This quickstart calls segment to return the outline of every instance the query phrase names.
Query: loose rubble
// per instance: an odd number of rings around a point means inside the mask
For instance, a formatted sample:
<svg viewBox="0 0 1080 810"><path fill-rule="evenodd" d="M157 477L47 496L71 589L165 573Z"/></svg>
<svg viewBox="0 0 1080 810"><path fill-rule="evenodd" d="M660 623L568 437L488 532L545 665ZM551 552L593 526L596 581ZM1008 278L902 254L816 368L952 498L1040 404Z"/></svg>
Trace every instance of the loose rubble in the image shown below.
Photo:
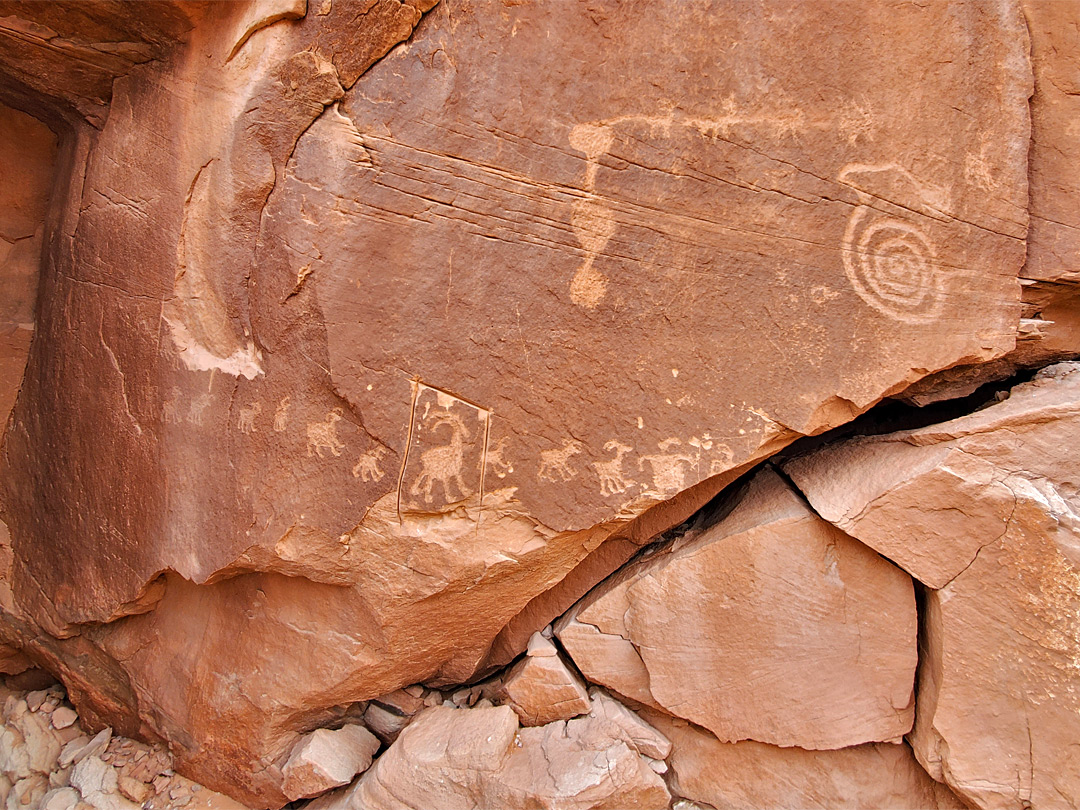
<svg viewBox="0 0 1080 810"><path fill-rule="evenodd" d="M191 810L249 810L244 805L175 773L171 757L165 748L114 735L108 727L91 736L79 725L77 713L67 702L61 685L26 692L0 685L0 698L3 702L0 731L0 806L12 810L168 810L176 807Z"/></svg>

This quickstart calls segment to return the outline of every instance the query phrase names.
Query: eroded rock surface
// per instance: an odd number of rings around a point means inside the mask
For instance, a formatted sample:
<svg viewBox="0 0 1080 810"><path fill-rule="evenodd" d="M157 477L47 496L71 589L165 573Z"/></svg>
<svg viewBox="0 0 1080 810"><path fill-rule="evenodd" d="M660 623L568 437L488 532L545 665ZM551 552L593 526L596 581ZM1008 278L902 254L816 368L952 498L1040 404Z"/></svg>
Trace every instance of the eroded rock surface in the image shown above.
<svg viewBox="0 0 1080 810"><path fill-rule="evenodd" d="M726 742L751 739L783 746L829 749L882 740L897 740L910 730L914 714L913 683L916 661L916 613L912 580L890 563L815 515L775 472L767 469L754 477L736 506L723 520L632 566L599 587L556 625L556 634L585 676L622 694L704 726ZM621 647L622 655L597 654L596 644ZM576 625L592 626L596 631L574 631Z"/></svg>
<svg viewBox="0 0 1080 810"><path fill-rule="evenodd" d="M34 327L40 266L47 208L53 184L58 138L42 122L22 112L0 104L0 425L6 425L22 380Z"/></svg>
<svg viewBox="0 0 1080 810"><path fill-rule="evenodd" d="M1040 372L1034 381L1014 388L1008 399L965 417L919 430L854 441L794 461L786 467L820 513L893 559L934 589L927 592L916 726L911 739L916 754L934 777L943 779L970 802L988 809L1072 805L1080 801L1080 671L1080 553L1080 480L1074 454L1080 435L1080 366L1065 363ZM918 492L924 509L915 509L911 498Z"/></svg>

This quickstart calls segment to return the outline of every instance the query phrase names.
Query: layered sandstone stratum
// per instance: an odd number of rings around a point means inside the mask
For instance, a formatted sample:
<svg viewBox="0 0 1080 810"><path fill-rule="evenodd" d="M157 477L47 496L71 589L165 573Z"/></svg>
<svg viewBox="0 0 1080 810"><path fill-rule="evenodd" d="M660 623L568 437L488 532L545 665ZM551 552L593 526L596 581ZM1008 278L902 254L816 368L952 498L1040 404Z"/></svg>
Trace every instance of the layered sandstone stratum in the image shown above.
<svg viewBox="0 0 1080 810"><path fill-rule="evenodd" d="M1080 806L1080 231L1080 6L1072 0L905 2L518 0L0 0L0 672L8 676L0 732L0 800L9 808L434 808L1066 808Z"/></svg>

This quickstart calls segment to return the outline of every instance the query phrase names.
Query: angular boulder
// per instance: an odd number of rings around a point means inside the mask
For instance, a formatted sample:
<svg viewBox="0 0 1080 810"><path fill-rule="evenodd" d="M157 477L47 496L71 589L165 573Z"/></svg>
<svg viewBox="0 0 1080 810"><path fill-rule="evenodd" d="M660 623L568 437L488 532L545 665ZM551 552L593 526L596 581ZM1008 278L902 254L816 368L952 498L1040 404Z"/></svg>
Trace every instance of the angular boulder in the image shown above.
<svg viewBox="0 0 1080 810"><path fill-rule="evenodd" d="M585 685L577 674L570 669L552 644L537 633L531 638L527 655L504 676L502 689L508 703L518 716L523 726L540 726L556 720L566 720L589 711L589 696Z"/></svg>
<svg viewBox="0 0 1080 810"><path fill-rule="evenodd" d="M604 808L663 810L672 800L661 778L654 772L620 725L594 715L532 728L519 728L517 717L508 706L468 709L437 707L422 712L353 787L339 795L317 800L311 810L425 810L436 807L442 810L471 810L478 807L516 809L585 810Z"/></svg>
<svg viewBox="0 0 1080 810"><path fill-rule="evenodd" d="M912 580L879 555L816 516L777 474L768 467L753 478L730 513L721 521L626 569L599 587L555 626L559 639L586 677L622 694L704 726L726 742L750 739L781 745L827 750L872 741L897 740L910 730L914 714L913 683L916 661L916 613ZM605 655L608 643L621 650L618 655Z"/></svg>
<svg viewBox="0 0 1080 810"><path fill-rule="evenodd" d="M1015 387L1007 399L968 416L923 429L846 442L791 462L785 467L819 512L905 567L915 577L939 589L927 591L915 729L909 740L927 770L977 807L999 809L1080 804L1080 668L1080 495L1076 450L1080 443L1080 364L1063 364L1041 371L1032 382ZM919 497L928 511L920 516L912 498Z"/></svg>
<svg viewBox="0 0 1080 810"><path fill-rule="evenodd" d="M367 769L380 746L379 740L363 726L351 724L336 730L317 729L299 741L282 770L284 778L281 789L290 800L312 797L348 783L359 773Z"/></svg>

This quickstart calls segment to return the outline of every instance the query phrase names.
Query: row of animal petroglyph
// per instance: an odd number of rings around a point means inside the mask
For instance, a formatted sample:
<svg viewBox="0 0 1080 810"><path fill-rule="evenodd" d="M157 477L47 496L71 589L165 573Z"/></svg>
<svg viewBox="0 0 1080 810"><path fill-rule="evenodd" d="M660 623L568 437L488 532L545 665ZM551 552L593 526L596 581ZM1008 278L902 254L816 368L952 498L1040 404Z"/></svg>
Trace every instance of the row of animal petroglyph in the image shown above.
<svg viewBox="0 0 1080 810"><path fill-rule="evenodd" d="M312 422L307 425L307 456L320 458L340 457L346 445L337 435L337 423L343 419L343 409L335 408L328 412L324 420ZM204 419L204 414L213 402L213 396L207 392L193 398L185 409L182 405L180 387L173 387L171 398L162 405L162 418L165 424L202 426ZM388 452L387 448L379 445L362 454L357 461L352 471L353 476L365 482L381 480L387 473L378 466ZM254 400L239 409L236 428L242 435L250 435L258 432L257 419L264 412L261 401ZM285 395L278 403L274 411L272 427L275 432L285 432L288 428L292 403L291 396Z"/></svg>
<svg viewBox="0 0 1080 810"><path fill-rule="evenodd" d="M610 440L603 445L605 450L613 454L611 458L589 463L599 478L601 495L608 496L624 493L638 486L647 494L673 494L689 484L688 475L692 472L716 475L731 467L733 453L727 445L714 442L707 433L701 438L693 437L684 444L681 439L673 437L658 442L659 453L644 454L637 457L637 469L643 473L648 465L651 475L651 486L639 483L625 473L625 457L634 452L634 448L617 440ZM542 451L537 475L539 479L557 483L573 480L580 474L574 463L574 457L585 450L580 441L570 440L561 447ZM716 451L716 456L709 459L707 469L702 469L702 451Z"/></svg>
<svg viewBox="0 0 1080 810"><path fill-rule="evenodd" d="M590 462L579 462L575 457L587 452L584 443L571 439L559 447L540 451L536 479L552 483L567 483L591 467L598 481L600 495L607 497L625 493L637 487L644 494L672 494L690 484L690 474L715 475L729 468L733 455L731 448L706 434L685 441L672 436L657 443L658 452L636 456L637 472L648 474L649 483L639 483L627 468L635 447L613 438L603 445L609 457ZM440 494L446 503L460 502L477 494L477 487L465 480L469 450L476 454L475 467L483 460L487 470L500 480L514 472L514 462L506 457L508 437L504 436L493 442L479 441L466 444L472 436L461 416L447 407L432 409L419 417L429 434L442 436L442 441L420 451L416 457L417 473L402 476L406 493L432 505ZM333 408L323 419L306 423L307 456L320 459L340 458L347 446L336 431L345 414L341 408ZM166 424L202 426L205 413L214 399L208 393L197 395L184 409L180 399L180 389L176 386L161 410ZM386 446L377 445L358 456L351 474L364 483L381 481L388 473L381 465L390 451ZM264 408L260 401L254 400L239 409L235 428L242 436L257 433ZM278 433L288 430L292 401L290 395L281 398L273 412L272 429ZM404 463L409 471L415 467L406 458Z"/></svg>

